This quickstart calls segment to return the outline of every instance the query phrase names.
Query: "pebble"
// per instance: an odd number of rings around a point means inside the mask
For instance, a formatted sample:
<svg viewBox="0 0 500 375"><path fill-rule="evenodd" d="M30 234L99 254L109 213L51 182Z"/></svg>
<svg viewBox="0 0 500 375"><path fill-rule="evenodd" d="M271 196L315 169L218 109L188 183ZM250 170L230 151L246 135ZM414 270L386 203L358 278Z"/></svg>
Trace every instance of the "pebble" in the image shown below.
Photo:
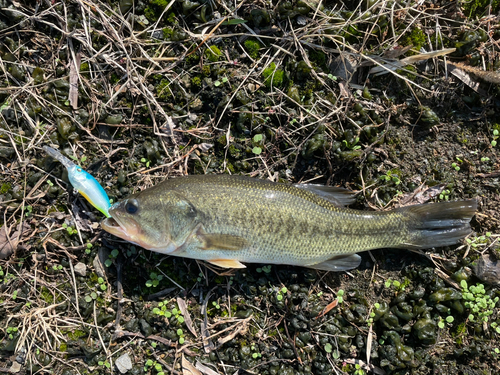
<svg viewBox="0 0 500 375"><path fill-rule="evenodd" d="M115 364L120 373L124 374L130 370L132 369L132 362L130 357L128 353L125 353L119 357L115 362Z"/></svg>
<svg viewBox="0 0 500 375"><path fill-rule="evenodd" d="M79 262L75 265L74 270L77 275L85 277L87 269L86 264L82 263L83 262Z"/></svg>

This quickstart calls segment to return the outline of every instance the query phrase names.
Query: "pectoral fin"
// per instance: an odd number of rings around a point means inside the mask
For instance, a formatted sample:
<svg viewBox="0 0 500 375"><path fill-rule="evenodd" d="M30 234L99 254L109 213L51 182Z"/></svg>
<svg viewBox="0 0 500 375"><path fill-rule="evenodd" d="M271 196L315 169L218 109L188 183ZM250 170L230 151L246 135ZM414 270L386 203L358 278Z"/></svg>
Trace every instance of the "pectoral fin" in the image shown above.
<svg viewBox="0 0 500 375"><path fill-rule="evenodd" d="M224 268L246 268L246 266L236 260L224 259L216 259L206 261L214 265Z"/></svg>
<svg viewBox="0 0 500 375"><path fill-rule="evenodd" d="M248 244L247 240L242 237L233 235L223 234L212 234L204 233L201 228L197 233L198 239L202 245L201 248L203 250L233 250L237 251L245 248Z"/></svg>
<svg viewBox="0 0 500 375"><path fill-rule="evenodd" d="M317 264L309 265L307 267L319 270L328 271L332 271L337 272L349 270L358 267L361 261L361 257L355 253L351 255L343 256L338 256L329 260Z"/></svg>

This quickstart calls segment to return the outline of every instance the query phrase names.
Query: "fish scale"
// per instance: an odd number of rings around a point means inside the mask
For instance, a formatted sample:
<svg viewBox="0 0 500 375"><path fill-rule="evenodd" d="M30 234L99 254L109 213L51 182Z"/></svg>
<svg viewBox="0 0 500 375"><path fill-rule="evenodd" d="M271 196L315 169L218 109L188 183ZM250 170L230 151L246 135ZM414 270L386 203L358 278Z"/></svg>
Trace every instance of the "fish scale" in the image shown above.
<svg viewBox="0 0 500 375"><path fill-rule="evenodd" d="M469 222L476 209L476 201L448 202L413 206L386 212L359 211L342 207L332 202L338 202L338 189L329 196L328 188L322 188L321 196L315 193L316 187L301 187L238 176L220 175L203 175L170 179L136 194L114 205L109 211L112 218L103 221L102 226L107 231L151 250L177 256L205 260L220 266L233 267L243 267L242 263L287 264L330 270L342 270L356 267L361 262L357 252L381 248L426 248L453 244L470 232ZM127 212L127 206L133 206L134 212Z"/></svg>

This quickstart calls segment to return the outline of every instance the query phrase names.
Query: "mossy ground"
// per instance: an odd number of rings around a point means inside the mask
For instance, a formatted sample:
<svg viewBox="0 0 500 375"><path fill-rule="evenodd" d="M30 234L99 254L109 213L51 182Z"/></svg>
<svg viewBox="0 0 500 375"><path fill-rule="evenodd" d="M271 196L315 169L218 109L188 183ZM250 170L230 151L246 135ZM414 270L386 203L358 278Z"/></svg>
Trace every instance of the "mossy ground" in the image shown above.
<svg viewBox="0 0 500 375"><path fill-rule="evenodd" d="M341 9L327 2L315 9L302 2L273 2L273 6L244 3L232 17L233 3L142 1L19 4L0 0L0 212L0 246L5 246L4 233L8 233L17 250L0 263L0 373L17 359L25 373L51 371L57 374L110 374L118 357L128 352L134 363L129 373L180 373L187 363L199 361L220 373L285 374L364 374L370 345L370 364L390 374L498 374L500 316L495 306L487 323L480 323L463 301L459 282L483 283L492 300L499 294L498 288L478 279L470 270L482 253L496 255L499 250L500 205L498 85L451 75L440 58L410 65L394 74L371 76L366 56L396 56L398 49L414 45L407 55L454 46L457 50L446 59L493 70L499 67L497 16L483 17L487 3L478 1L451 8L448 3L401 6L391 2L346 2ZM247 269L225 272L194 261L144 251L99 231L101 215L70 189L64 168L42 153L42 144L56 145L98 179L114 202L162 180L184 174L233 173L285 182L312 182L346 187L359 192L354 209L390 210L420 191L432 201L477 198L480 210L471 223L475 234L462 244L418 254L405 250L379 250L364 254L361 266L347 273L326 273L290 266L249 265ZM86 277L74 271L78 262L87 264ZM99 254L106 264L101 271L94 261ZM81 72L77 85L70 84L70 75ZM212 335L210 344L202 336Z"/></svg>

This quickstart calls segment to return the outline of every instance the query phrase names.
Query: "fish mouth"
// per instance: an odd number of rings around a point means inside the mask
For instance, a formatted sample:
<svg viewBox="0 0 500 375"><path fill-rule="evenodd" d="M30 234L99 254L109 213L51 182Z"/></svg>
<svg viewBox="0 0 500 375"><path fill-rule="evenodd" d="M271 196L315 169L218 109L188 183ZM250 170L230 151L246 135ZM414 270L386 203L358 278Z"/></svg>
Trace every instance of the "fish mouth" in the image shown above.
<svg viewBox="0 0 500 375"><path fill-rule="evenodd" d="M107 232L127 241L142 247L146 249L153 249L154 247L147 239L142 232L138 224L134 220L130 220L126 218L119 218L117 214L116 216L104 219L101 223L101 227Z"/></svg>
<svg viewBox="0 0 500 375"><path fill-rule="evenodd" d="M123 239L130 241L131 237L128 230L118 221L114 218L110 217L105 219L101 222L101 226L105 231Z"/></svg>

